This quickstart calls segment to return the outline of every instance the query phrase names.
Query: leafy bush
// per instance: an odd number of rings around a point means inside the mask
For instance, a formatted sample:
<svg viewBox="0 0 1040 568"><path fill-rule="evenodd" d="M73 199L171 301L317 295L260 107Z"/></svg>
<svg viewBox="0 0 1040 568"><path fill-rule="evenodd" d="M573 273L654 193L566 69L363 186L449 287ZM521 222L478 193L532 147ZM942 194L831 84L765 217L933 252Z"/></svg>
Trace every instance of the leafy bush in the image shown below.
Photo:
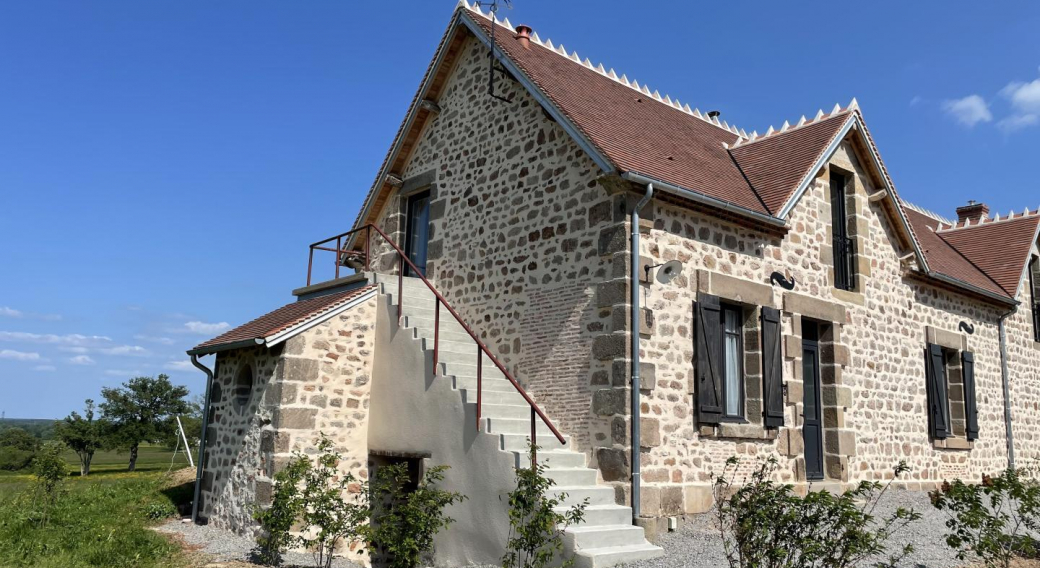
<svg viewBox="0 0 1040 568"><path fill-rule="evenodd" d="M301 493L301 486L304 478L311 465L310 459L301 454L296 454L276 476L272 502L268 507L255 506L253 514L254 518L259 522L261 529L253 555L257 561L265 565L276 566L280 564L285 551L298 544L299 539L292 535L292 528L302 514L304 505Z"/></svg>
<svg viewBox="0 0 1040 568"><path fill-rule="evenodd" d="M528 468L517 468L515 475L517 488L509 494L509 511L510 531L507 543L507 554L502 558L503 568L543 568L553 564L563 547L562 536L568 526L583 522L588 499L572 507L565 513L555 512L567 498L566 492L553 499L546 495L556 481L545 477L545 465L538 464ZM531 445L528 452L534 465L537 446ZM568 559L557 565L563 568L573 565L573 559Z"/></svg>
<svg viewBox="0 0 1040 568"><path fill-rule="evenodd" d="M1038 543L1035 537L1039 528L1037 515L1040 510L1040 486L1024 481L1019 470L1008 469L996 478L983 475L982 485L970 485L957 480L952 483L944 482L942 489L930 493L933 506L948 513L947 527L950 531L946 537L947 545L957 551L958 559L963 560L973 554L988 568L1008 568L1015 557L1030 557L1038 552Z"/></svg>
<svg viewBox="0 0 1040 568"><path fill-rule="evenodd" d="M444 479L447 466L437 466L426 471L413 490L406 462L379 467L371 487L371 498L377 505L373 509L373 523L366 532L369 548L387 557L389 568L415 568L432 549L434 535L455 521L443 512L446 507L467 499L464 495L439 489L436 485Z"/></svg>
<svg viewBox="0 0 1040 568"><path fill-rule="evenodd" d="M738 464L737 458L730 458L722 474L713 483L716 506L716 523L723 541L726 557L731 568L845 568L863 565L886 554L888 539L911 522L920 518L920 514L901 507L888 517L876 519L873 511L891 483L863 482L839 496L824 491L810 492L804 498L794 494L792 485L775 483L771 479L777 468L775 457L764 463L737 487L732 478ZM908 543L885 561L874 561L872 566L893 567L914 549ZM907 466L901 462L894 471L896 478L907 471Z"/></svg>
<svg viewBox="0 0 1040 568"><path fill-rule="evenodd" d="M34 457L34 452L11 447L2 447L0 450L0 470L9 471L17 471L26 469L30 466Z"/></svg>
<svg viewBox="0 0 1040 568"><path fill-rule="evenodd" d="M55 442L47 442L36 455L33 461L33 473L35 481L33 492L33 510L37 515L37 522L42 525L47 524L52 510L62 496L62 485L68 474L67 466L61 455L64 448L62 444Z"/></svg>
<svg viewBox="0 0 1040 568"><path fill-rule="evenodd" d="M334 451L333 442L322 434L318 445L319 455L315 463L306 469L303 479L302 499L304 524L307 528L301 541L304 546L313 551L317 566L331 567L334 552L341 543L354 544L361 540L370 515L367 497L362 491L355 492L352 497L347 497L352 485L359 486L355 477L351 473L341 474L337 468L342 457Z"/></svg>

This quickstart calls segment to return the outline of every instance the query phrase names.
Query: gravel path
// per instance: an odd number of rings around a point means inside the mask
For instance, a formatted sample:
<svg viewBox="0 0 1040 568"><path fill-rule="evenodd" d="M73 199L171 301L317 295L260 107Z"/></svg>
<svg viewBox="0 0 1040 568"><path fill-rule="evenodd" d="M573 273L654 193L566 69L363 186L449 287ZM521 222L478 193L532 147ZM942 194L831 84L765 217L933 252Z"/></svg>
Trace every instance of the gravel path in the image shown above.
<svg viewBox="0 0 1040 568"><path fill-rule="evenodd" d="M200 552L211 556L213 561L250 562L250 552L256 544L252 538L239 536L227 531L208 526L203 526L176 520L155 528L160 532L178 536L188 545ZM298 566L305 567L314 567L314 562L311 554L287 553L284 559L284 567L289 568ZM336 568L361 568L359 565L337 557L332 564Z"/></svg>
<svg viewBox="0 0 1040 568"><path fill-rule="evenodd" d="M912 508L924 516L896 535L893 543L894 547L910 542L916 551L899 565L905 568L955 568L963 565L946 545L944 540L946 516L931 505L927 493L892 489L884 497L875 511L875 517L885 517L900 507ZM662 536L656 544L664 548L665 555L657 559L630 564L626 568L720 568L728 566L712 516L705 514L697 516L685 523L679 531Z"/></svg>

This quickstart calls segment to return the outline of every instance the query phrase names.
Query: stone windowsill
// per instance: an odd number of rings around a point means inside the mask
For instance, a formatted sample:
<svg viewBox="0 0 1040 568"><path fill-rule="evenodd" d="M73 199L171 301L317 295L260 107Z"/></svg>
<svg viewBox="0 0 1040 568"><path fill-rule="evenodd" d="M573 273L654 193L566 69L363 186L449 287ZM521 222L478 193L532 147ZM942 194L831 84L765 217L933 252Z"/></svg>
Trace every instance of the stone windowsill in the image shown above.
<svg viewBox="0 0 1040 568"><path fill-rule="evenodd" d="M974 441L970 441L965 438L958 438L952 437L950 438L933 440L933 446L935 449L962 450L971 451L974 447Z"/></svg>
<svg viewBox="0 0 1040 568"><path fill-rule="evenodd" d="M832 291L832 295L834 299L847 303L863 306L865 305L865 300L864 295L860 292L842 290L835 287Z"/></svg>
<svg viewBox="0 0 1040 568"><path fill-rule="evenodd" d="M723 422L716 426L710 425L702 425L698 428L701 438L762 441L773 441L777 439L778 435L778 429L766 429L761 424L749 423L729 423Z"/></svg>

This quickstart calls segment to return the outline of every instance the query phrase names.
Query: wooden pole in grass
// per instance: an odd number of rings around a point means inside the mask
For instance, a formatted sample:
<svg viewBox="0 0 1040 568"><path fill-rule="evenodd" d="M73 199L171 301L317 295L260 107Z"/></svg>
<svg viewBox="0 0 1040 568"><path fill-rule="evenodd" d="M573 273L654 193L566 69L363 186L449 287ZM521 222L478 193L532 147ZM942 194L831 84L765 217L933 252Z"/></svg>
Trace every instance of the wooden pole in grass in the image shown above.
<svg viewBox="0 0 1040 568"><path fill-rule="evenodd" d="M176 416L177 425L181 435L181 437L185 445L185 452L189 460L189 464L193 469L195 467L190 446L188 443L185 432L180 419L179 416Z"/></svg>

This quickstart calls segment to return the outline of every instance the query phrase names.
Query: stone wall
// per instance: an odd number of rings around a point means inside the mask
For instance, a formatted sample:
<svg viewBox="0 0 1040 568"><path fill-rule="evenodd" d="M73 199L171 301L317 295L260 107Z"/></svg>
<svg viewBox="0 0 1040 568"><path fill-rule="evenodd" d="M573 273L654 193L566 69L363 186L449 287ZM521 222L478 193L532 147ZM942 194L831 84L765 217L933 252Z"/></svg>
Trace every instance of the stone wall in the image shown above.
<svg viewBox="0 0 1040 568"><path fill-rule="evenodd" d="M1031 311L1029 307L1031 300L1027 275L1021 284L1019 299L1021 303L1016 312L1009 317L1006 323L1008 341L1009 387L1011 393L1013 434L1016 456L1016 467L1034 467L1040 464L1040 420L1035 419L1040 411L1040 343L1034 341L1034 332Z"/></svg>
<svg viewBox="0 0 1040 568"><path fill-rule="evenodd" d="M374 350L376 298L373 298L295 336L273 349L258 347L219 353L212 394L200 514L216 526L248 535L256 528L249 512L255 503L266 504L270 501L274 475L295 452L314 455L319 433L324 433L335 442L335 448L344 458L340 464L342 471L365 481L368 475L368 409ZM239 410L233 402L234 379L247 364L257 371L249 404Z"/></svg>
<svg viewBox="0 0 1040 568"><path fill-rule="evenodd" d="M607 437L609 423L593 420L589 412L590 380L603 381L611 365L589 358L595 336L610 330L609 312L600 312L595 303L595 284L607 278L610 265L598 255L601 228L614 224L613 197L598 181L601 172L584 152L520 85L503 79L495 87L515 102L503 103L487 96L488 51L474 39L468 40L438 102L441 112L426 125L402 175L405 184L388 199L377 223L399 243L404 243L405 203L401 193L429 188L432 193L428 277L564 431L572 435L576 447L585 449ZM381 271L396 273L395 258L379 253Z"/></svg>

